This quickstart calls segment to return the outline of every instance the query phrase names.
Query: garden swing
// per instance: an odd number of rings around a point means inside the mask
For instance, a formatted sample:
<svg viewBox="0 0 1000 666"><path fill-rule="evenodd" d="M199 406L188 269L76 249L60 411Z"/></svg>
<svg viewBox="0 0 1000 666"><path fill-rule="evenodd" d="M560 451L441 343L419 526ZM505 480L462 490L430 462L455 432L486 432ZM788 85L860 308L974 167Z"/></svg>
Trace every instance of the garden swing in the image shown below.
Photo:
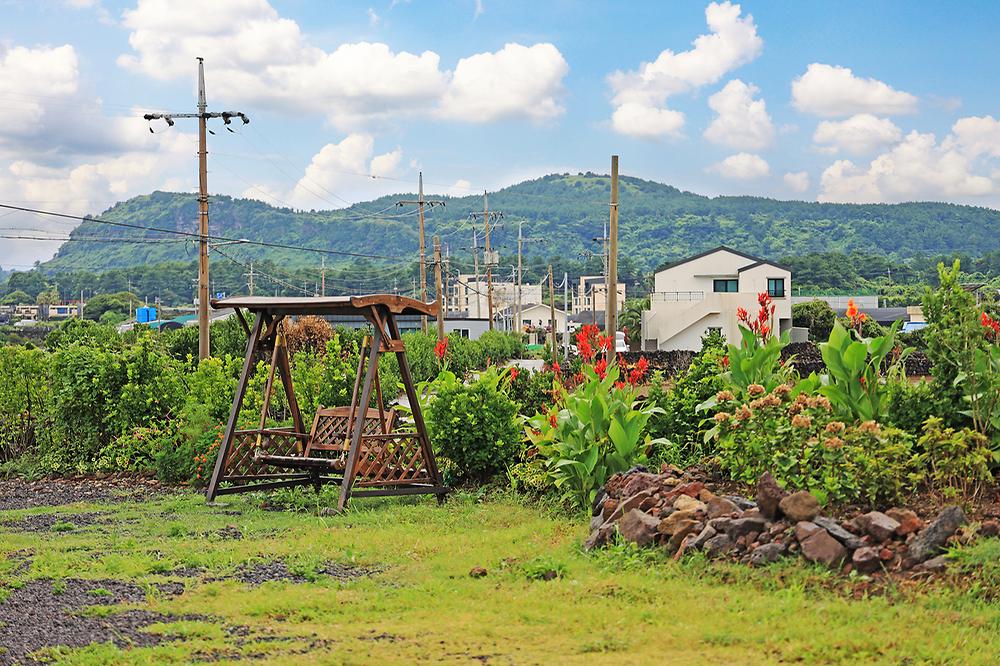
<svg viewBox="0 0 1000 666"><path fill-rule="evenodd" d="M434 315L437 305L395 295L328 297L234 297L212 301L213 309L232 308L248 336L245 360L205 498L211 502L219 495L304 485L320 488L325 483L340 484L339 509L344 509L351 497L434 494L442 501L449 489L443 485L432 451L396 319L396 315ZM288 352L280 325L286 317L302 315L352 315L365 317L373 331L362 346L350 406L318 409L307 433L295 395ZM412 423L404 425L394 408L386 409L378 373L378 358L384 352L396 353L403 387L410 406ZM259 356L269 354L270 360L258 428L236 429L249 380ZM276 375L284 388L292 423L290 427L267 427L267 418ZM253 325L249 325L243 311L255 314ZM370 407L374 391L376 407Z"/></svg>

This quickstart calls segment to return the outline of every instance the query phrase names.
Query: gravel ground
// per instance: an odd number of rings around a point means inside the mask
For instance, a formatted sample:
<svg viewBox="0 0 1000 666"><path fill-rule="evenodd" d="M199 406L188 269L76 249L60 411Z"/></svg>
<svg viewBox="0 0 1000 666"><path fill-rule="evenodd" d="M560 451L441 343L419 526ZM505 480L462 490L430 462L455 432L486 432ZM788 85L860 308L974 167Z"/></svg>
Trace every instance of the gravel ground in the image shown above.
<svg viewBox="0 0 1000 666"><path fill-rule="evenodd" d="M137 478L110 478L106 479L51 479L32 481L17 479L0 480L0 510L13 510L49 506L56 506L80 502L100 503L130 501L144 501L156 495L172 492L173 488L152 480Z"/></svg>
<svg viewBox="0 0 1000 666"><path fill-rule="evenodd" d="M87 512L72 514L43 514L27 516L19 519L0 522L0 528L21 532L50 532L56 524L64 525L68 528L64 531L70 531L70 523L73 529L93 525L106 524L110 522L105 512Z"/></svg>
<svg viewBox="0 0 1000 666"><path fill-rule="evenodd" d="M112 641L120 647L154 645L162 641L163 637L141 631L149 624L174 619L144 610L131 609L108 617L94 617L77 614L86 606L144 602L147 592L137 585L113 580L64 579L59 581L33 580L11 591L0 607L0 644L6 651L0 651L0 664L37 663L27 655L42 648L58 646L81 647L94 643ZM159 587L163 594L177 594L184 590L182 585L168 584Z"/></svg>
<svg viewBox="0 0 1000 666"><path fill-rule="evenodd" d="M218 578L211 578L207 580L218 580L235 579L252 586L257 586L267 582L280 581L299 583L309 582L309 578L302 574L291 571L285 562L278 561L242 567L233 576ZM342 580L347 580L377 574L379 569L358 567L330 562L317 569L316 574Z"/></svg>

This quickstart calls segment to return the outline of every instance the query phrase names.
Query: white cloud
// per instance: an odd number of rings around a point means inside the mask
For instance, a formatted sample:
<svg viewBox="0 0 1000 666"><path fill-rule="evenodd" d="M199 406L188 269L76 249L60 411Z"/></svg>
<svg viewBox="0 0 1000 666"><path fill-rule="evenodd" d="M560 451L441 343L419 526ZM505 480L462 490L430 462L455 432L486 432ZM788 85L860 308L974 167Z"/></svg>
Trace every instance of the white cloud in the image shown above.
<svg viewBox="0 0 1000 666"><path fill-rule="evenodd" d="M716 112L717 116L704 132L705 138L714 143L737 149L758 150L769 146L774 136L775 130L763 99L752 99L760 91L756 86L747 84L737 78L728 82L725 87L710 97L708 101L709 107Z"/></svg>
<svg viewBox="0 0 1000 666"><path fill-rule="evenodd" d="M856 77L849 68L812 62L807 68L806 72L792 82L792 103L800 111L826 117L848 116L861 113L893 115L916 112L917 98L912 94L894 89L884 82L871 78Z"/></svg>
<svg viewBox="0 0 1000 666"><path fill-rule="evenodd" d="M954 131L962 127L961 120L953 128L953 134L938 144L933 134L912 131L899 144L872 160L867 167L845 160L838 160L825 170L821 178L820 201L841 202L882 202L936 199L952 200L957 199L965 200L997 192L997 186L990 177L975 173L972 159L962 151Z"/></svg>
<svg viewBox="0 0 1000 666"><path fill-rule="evenodd" d="M684 113L666 108L658 108L637 103L629 102L617 107L612 115L612 125L617 132L640 138L659 138L665 136L672 136L679 137L685 122Z"/></svg>
<svg viewBox="0 0 1000 666"><path fill-rule="evenodd" d="M1000 122L991 116L973 117L960 118L952 127L952 133L949 139L949 146L953 146L964 155L971 159L975 159L981 156L1000 157Z"/></svg>
<svg viewBox="0 0 1000 666"><path fill-rule="evenodd" d="M570 68L557 48L551 44L539 44L529 47L510 42L497 52L478 54L459 60L448 88L441 101L441 115L448 118L477 122L484 122L521 115L536 121L550 120L562 114L564 110L557 97L562 91L562 80Z"/></svg>
<svg viewBox="0 0 1000 666"><path fill-rule="evenodd" d="M369 7L367 10L367 15L369 20L369 24L373 27L378 25L380 21L380 17L373 8Z"/></svg>
<svg viewBox="0 0 1000 666"><path fill-rule="evenodd" d="M474 19L476 19L483 14L485 10L483 0L474 0Z"/></svg>
<svg viewBox="0 0 1000 666"><path fill-rule="evenodd" d="M0 125L0 136L27 136L43 128L47 113L47 102L73 96L78 91L78 61L74 48L69 44L53 48L47 47L29 48L18 45L5 50L0 45L0 89L11 98L4 111L4 120Z"/></svg>
<svg viewBox="0 0 1000 666"><path fill-rule="evenodd" d="M359 179L357 175L394 176L402 159L402 151L398 149L384 154L374 155L375 138L370 134L352 133L339 142L326 144L312 159L301 178L286 198L294 206L306 209L323 209L340 206L385 194L390 190L397 188L377 179Z"/></svg>
<svg viewBox="0 0 1000 666"><path fill-rule="evenodd" d="M742 16L740 5L727 1L710 3L705 11L709 34L700 35L693 41L691 50L676 53L668 49L661 52L655 61L642 63L636 71L612 73L608 79L614 93L612 123L613 128L620 133L638 136L651 136L651 130L660 127L663 135L676 134L683 125L683 115L663 107L670 96L690 91L718 81L728 72L756 58L762 50L763 40L758 36L752 16ZM636 118L657 119L652 123L638 126L619 122L619 120ZM617 112L627 105L627 110L621 114Z"/></svg>
<svg viewBox="0 0 1000 666"><path fill-rule="evenodd" d="M743 180L755 179L767 176L770 172L770 168L767 162L758 155L744 152L730 156L706 169L727 178Z"/></svg>
<svg viewBox="0 0 1000 666"><path fill-rule="evenodd" d="M797 193L805 192L809 187L810 181L808 173L804 170L799 172L789 172L784 174L783 181L786 187Z"/></svg>
<svg viewBox="0 0 1000 666"><path fill-rule="evenodd" d="M429 50L419 54L393 51L388 44L363 42L342 44L329 52L310 44L295 21L283 17L265 0L139 0L137 8L124 12L123 24L130 30L129 42L134 52L118 57L122 67L162 80L193 77L195 56L205 57L211 98L234 104L265 106L326 114L336 126L350 128L388 117L441 112L451 118L481 122L509 116L524 116L535 120L559 115L563 110L556 100L567 65L558 50L549 43L528 47L510 43L499 52L480 54L459 60L454 73L441 68L439 54ZM480 62L499 68L500 73L490 79L489 97L500 109L490 113L486 101L469 100L470 91L483 89L472 77L484 74Z"/></svg>
<svg viewBox="0 0 1000 666"><path fill-rule="evenodd" d="M855 115L843 121L821 121L814 132L813 141L817 144L827 147L833 152L840 150L857 155L866 154L902 140L902 131L890 120L865 113Z"/></svg>

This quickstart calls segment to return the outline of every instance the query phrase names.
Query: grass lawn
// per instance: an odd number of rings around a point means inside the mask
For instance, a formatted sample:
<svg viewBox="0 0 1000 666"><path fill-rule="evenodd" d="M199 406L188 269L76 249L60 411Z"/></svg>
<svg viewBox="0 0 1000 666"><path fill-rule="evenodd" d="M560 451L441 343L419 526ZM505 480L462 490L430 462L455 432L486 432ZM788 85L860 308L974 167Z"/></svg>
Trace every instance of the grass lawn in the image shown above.
<svg viewBox="0 0 1000 666"><path fill-rule="evenodd" d="M199 494L181 494L141 503L78 505L0 512L0 523L42 513L66 514L44 531L24 532L0 524L0 599L36 578L83 578L134 581L150 590L138 607L184 619L153 624L147 630L170 637L158 645L121 650L110 643L74 649L47 649L46 655L64 663L183 663L210 658L233 661L252 657L264 663L609 663L620 664L893 663L996 664L1000 653L1000 605L986 600L982 587L950 592L946 587L894 589L856 600L844 591L854 584L790 560L759 571L693 559L678 564L657 554L620 547L589 555L578 548L587 531L583 520L560 516L504 498L479 503L470 495L457 495L441 508L431 499L356 500L347 515L323 517L311 512L261 510L261 497L224 498L228 506L207 507ZM231 577L242 568L278 559L306 582L273 581L254 586ZM380 570L374 574L344 580L314 574L330 562ZM74 525L71 513L104 512L97 523ZM310 507L333 498L300 492L295 499ZM172 581L184 583L183 594L163 594L156 585ZM85 611L111 618L126 607L104 606ZM30 567L8 554L29 550ZM468 576L477 565L489 570L483 579ZM990 557L999 556L994 539L983 547ZM560 574L553 580L541 579L546 570Z"/></svg>

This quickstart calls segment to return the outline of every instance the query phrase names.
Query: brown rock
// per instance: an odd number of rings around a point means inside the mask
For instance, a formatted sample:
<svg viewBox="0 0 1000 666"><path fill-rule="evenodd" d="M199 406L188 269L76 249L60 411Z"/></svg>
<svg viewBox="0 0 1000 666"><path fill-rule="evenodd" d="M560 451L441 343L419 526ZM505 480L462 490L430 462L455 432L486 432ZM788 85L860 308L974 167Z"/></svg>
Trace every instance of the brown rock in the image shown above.
<svg viewBox="0 0 1000 666"><path fill-rule="evenodd" d="M656 506L659 501L656 497L646 497L640 504L638 508L644 512L648 512Z"/></svg>
<svg viewBox="0 0 1000 666"><path fill-rule="evenodd" d="M780 510L789 520L797 522L802 521L811 521L820 513L820 506L818 500L809 492L804 490L793 493L782 498L779 503Z"/></svg>
<svg viewBox="0 0 1000 666"><path fill-rule="evenodd" d="M679 511L698 511L707 512L707 506L702 502L686 494L682 494L675 499L672 506Z"/></svg>
<svg viewBox="0 0 1000 666"><path fill-rule="evenodd" d="M707 540L704 545L703 550L709 558L715 557L733 550L735 546L733 542L727 534L720 534Z"/></svg>
<svg viewBox="0 0 1000 666"><path fill-rule="evenodd" d="M761 512L766 518L773 519L776 517L779 510L779 504L786 493L775 480L769 472L765 472L760 478L757 485L756 503Z"/></svg>
<svg viewBox="0 0 1000 666"><path fill-rule="evenodd" d="M762 518L754 517L748 518L741 518L730 521L725 531L734 541L740 537L752 533L758 534L766 528L766 521Z"/></svg>
<svg viewBox="0 0 1000 666"><path fill-rule="evenodd" d="M697 512L693 511L675 511L675 512L660 520L658 524L657 531L662 534L671 535L675 533L679 525L689 522L696 522Z"/></svg>
<svg viewBox="0 0 1000 666"><path fill-rule="evenodd" d="M619 503L614 511L607 519L608 522L617 522L623 516L630 511L639 507L646 498L651 497L653 493L652 489L648 489L627 498Z"/></svg>
<svg viewBox="0 0 1000 666"><path fill-rule="evenodd" d="M605 523L593 531L585 541L583 545L584 550L589 551L605 545L609 540L615 529L614 523Z"/></svg>
<svg viewBox="0 0 1000 666"><path fill-rule="evenodd" d="M896 534L901 537L917 532L924 527L924 522L916 513L911 510L902 508L891 508L885 512L887 516L897 521L900 525L896 530Z"/></svg>
<svg viewBox="0 0 1000 666"><path fill-rule="evenodd" d="M785 552L785 547L779 543L769 543L757 547L751 552L748 563L752 566L762 566L778 560Z"/></svg>
<svg viewBox="0 0 1000 666"><path fill-rule="evenodd" d="M800 543L803 556L809 561L821 563L831 568L839 568L847 555L847 550L841 543L832 537L824 530L819 530Z"/></svg>
<svg viewBox="0 0 1000 666"><path fill-rule="evenodd" d="M879 552L879 558L884 561L888 561L893 559L894 555L893 551L889 548L883 547Z"/></svg>
<svg viewBox="0 0 1000 666"><path fill-rule="evenodd" d="M604 501L603 505L602 514L605 520L611 516L617 508L619 501L613 498L609 498Z"/></svg>
<svg viewBox="0 0 1000 666"><path fill-rule="evenodd" d="M484 567L478 566L472 568L469 573L469 576L473 578L481 578L486 576L488 572Z"/></svg>
<svg viewBox="0 0 1000 666"><path fill-rule="evenodd" d="M656 518L649 515L637 509L631 509L618 523L619 530L623 538L640 546L645 546L652 542L657 533L657 527L660 521Z"/></svg>
<svg viewBox="0 0 1000 666"><path fill-rule="evenodd" d="M740 510L735 503L722 497L716 496L706 502L708 519L712 519L731 514Z"/></svg>
<svg viewBox="0 0 1000 666"><path fill-rule="evenodd" d="M689 535L693 538L702 531L704 524L696 521L685 521L685 523L678 526L666 545L666 550L668 554L673 554L679 551L681 545Z"/></svg>
<svg viewBox="0 0 1000 666"><path fill-rule="evenodd" d="M680 495L687 495L693 498L697 498L699 494L704 487L703 483L699 481L695 481L683 484L676 487L670 491L669 496L676 497Z"/></svg>
<svg viewBox="0 0 1000 666"><path fill-rule="evenodd" d="M900 526L900 523L884 513L877 511L872 511L857 517L856 521L859 527L878 542L883 542L888 540L893 537Z"/></svg>
<svg viewBox="0 0 1000 666"><path fill-rule="evenodd" d="M801 542L814 534L821 529L819 526L812 522L807 521L797 522L794 530L796 539Z"/></svg>
<svg viewBox="0 0 1000 666"><path fill-rule="evenodd" d="M981 525L979 531L979 535L983 537L995 537L1000 536L1000 521L994 520L985 520Z"/></svg>
<svg viewBox="0 0 1000 666"><path fill-rule="evenodd" d="M628 476L622 488L622 497L630 497L640 492L650 489L654 491L659 490L660 483L657 475L645 472L637 472Z"/></svg>
<svg viewBox="0 0 1000 666"><path fill-rule="evenodd" d="M704 487L698 494L698 499L703 502L707 503L716 496L712 491Z"/></svg>
<svg viewBox="0 0 1000 666"><path fill-rule="evenodd" d="M879 569L881 565L881 559L877 550L874 547L866 546L855 550L852 556L852 562L854 569L862 573L872 573Z"/></svg>

